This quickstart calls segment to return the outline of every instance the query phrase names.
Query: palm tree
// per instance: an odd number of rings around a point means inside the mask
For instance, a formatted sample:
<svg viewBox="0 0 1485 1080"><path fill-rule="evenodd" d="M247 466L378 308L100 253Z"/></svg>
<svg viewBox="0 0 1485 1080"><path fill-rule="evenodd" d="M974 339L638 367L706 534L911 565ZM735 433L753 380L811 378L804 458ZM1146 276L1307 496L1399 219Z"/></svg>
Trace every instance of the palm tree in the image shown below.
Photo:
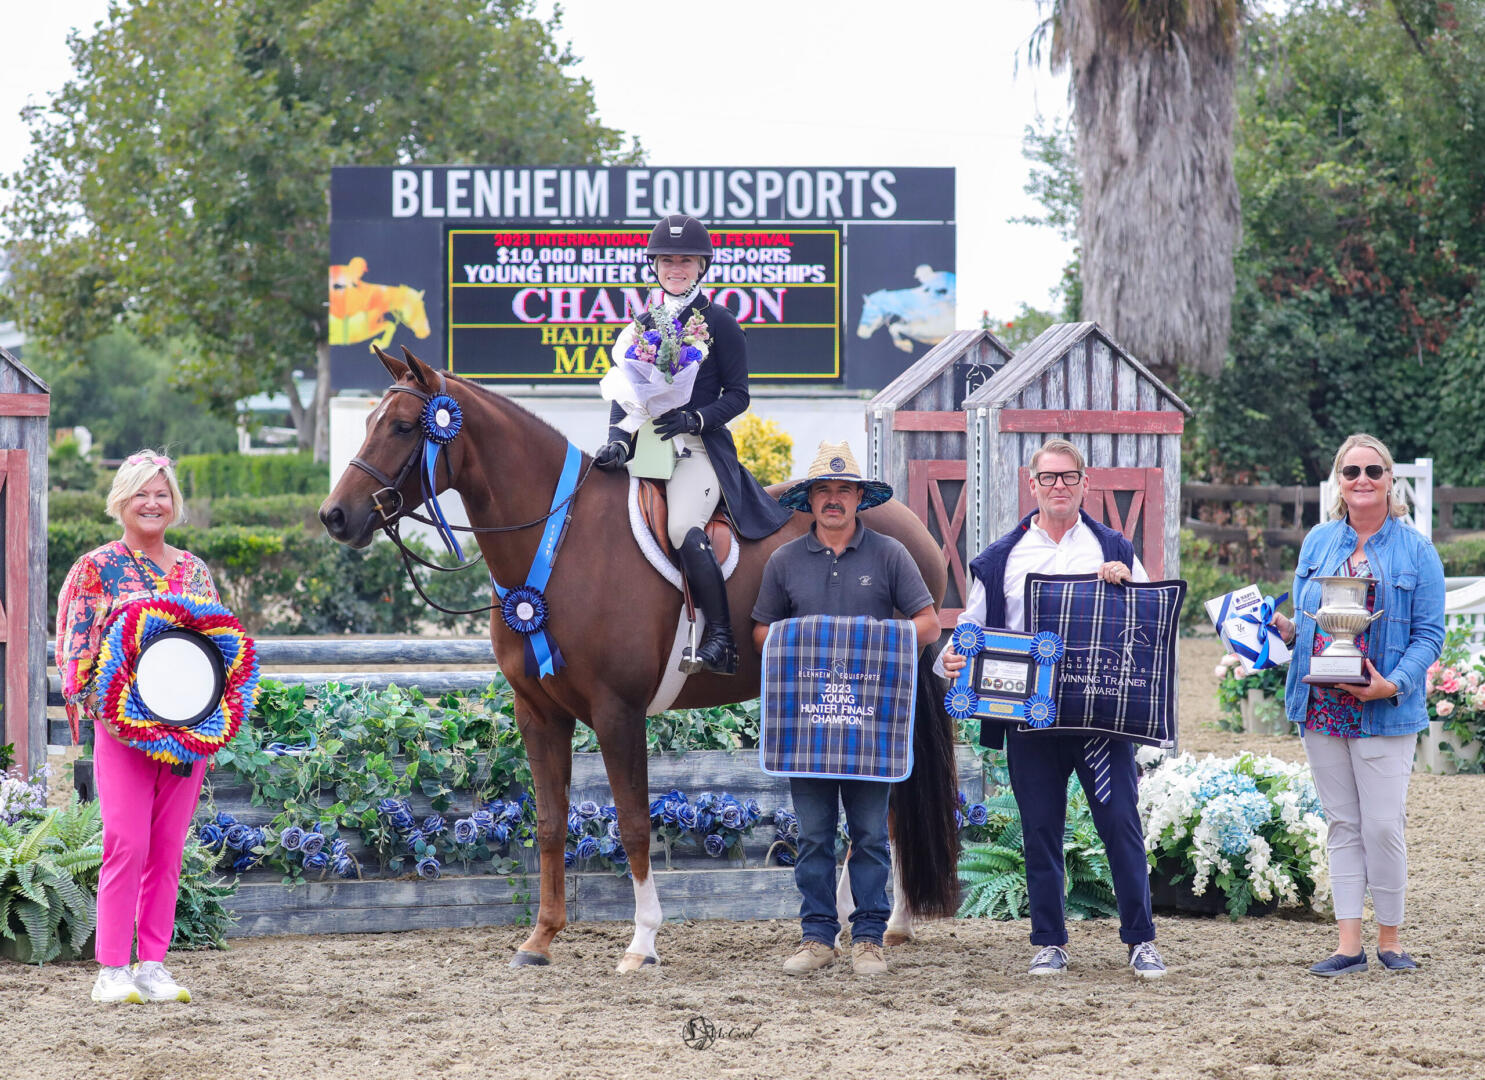
<svg viewBox="0 0 1485 1080"><path fill-rule="evenodd" d="M1083 196L1080 223L1083 318L1098 321L1132 353L1167 377L1183 366L1215 375L1226 359L1234 281L1233 257L1240 235L1240 203L1233 171L1233 127L1238 25L1244 0L1039 0L1048 16L1031 40L1033 61L1048 42L1053 69L1069 68Z"/></svg>

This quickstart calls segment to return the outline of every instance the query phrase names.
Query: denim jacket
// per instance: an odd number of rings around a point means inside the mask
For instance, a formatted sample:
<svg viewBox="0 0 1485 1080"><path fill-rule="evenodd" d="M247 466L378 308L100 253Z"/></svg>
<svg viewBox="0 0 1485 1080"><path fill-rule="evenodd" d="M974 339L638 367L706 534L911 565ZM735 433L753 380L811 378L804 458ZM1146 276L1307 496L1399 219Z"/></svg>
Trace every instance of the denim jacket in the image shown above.
<svg viewBox="0 0 1485 1080"><path fill-rule="evenodd" d="M1428 723L1425 695L1425 677L1428 667L1439 657L1444 639L1444 585L1442 564L1431 542L1395 517L1389 517L1379 532L1368 540L1364 549L1373 577L1377 579L1375 608L1383 613L1365 634L1368 656L1379 673L1398 687L1397 699L1364 702L1360 727L1366 735L1404 735L1425 729ZM1286 710L1290 721L1303 726L1311 687L1299 681L1309 672L1316 622L1307 613L1319 610L1321 586L1316 578L1337 575L1356 546L1357 534L1346 519L1324 522L1310 531L1301 548L1291 595L1295 612L1296 636L1286 686Z"/></svg>

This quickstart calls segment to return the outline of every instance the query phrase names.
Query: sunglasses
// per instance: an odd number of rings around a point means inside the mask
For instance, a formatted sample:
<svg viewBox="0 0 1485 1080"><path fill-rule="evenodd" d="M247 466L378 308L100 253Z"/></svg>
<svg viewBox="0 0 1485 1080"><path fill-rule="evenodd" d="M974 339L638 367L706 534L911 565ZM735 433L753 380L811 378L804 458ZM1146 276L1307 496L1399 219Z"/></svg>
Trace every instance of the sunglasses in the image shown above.
<svg viewBox="0 0 1485 1080"><path fill-rule="evenodd" d="M1355 464L1342 466L1339 472L1341 477L1348 481L1356 481L1362 472L1364 468ZM1366 476L1373 481L1378 481L1383 477L1386 471L1386 467L1380 464L1368 464L1364 469Z"/></svg>
<svg viewBox="0 0 1485 1080"><path fill-rule="evenodd" d="M126 463L130 465L136 465L146 463L151 463L157 466L164 467L168 467L172 464L168 457L140 454L136 454L126 458Z"/></svg>
<svg viewBox="0 0 1485 1080"><path fill-rule="evenodd" d="M1082 479L1082 472L1077 470L1062 472L1054 472L1048 471L1035 473L1036 481L1041 487L1048 488L1053 487L1060 478L1065 486L1069 488L1077 485Z"/></svg>

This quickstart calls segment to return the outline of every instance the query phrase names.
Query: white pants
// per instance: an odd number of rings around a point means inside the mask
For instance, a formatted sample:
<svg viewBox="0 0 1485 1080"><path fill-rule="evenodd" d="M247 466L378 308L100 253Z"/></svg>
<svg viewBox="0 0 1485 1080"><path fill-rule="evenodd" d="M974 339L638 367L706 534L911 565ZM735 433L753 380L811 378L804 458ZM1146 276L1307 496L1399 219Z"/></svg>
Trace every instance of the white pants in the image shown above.
<svg viewBox="0 0 1485 1080"><path fill-rule="evenodd" d="M1302 739L1328 825L1328 850L1336 919L1361 919L1366 891L1370 890L1377 923L1388 927L1402 924L1407 873L1405 833L1405 803L1417 739L1416 734L1349 738L1329 736L1306 729Z"/></svg>
<svg viewBox="0 0 1485 1080"><path fill-rule="evenodd" d="M668 507L668 535L673 548L679 549L691 528L704 528L720 500L720 485L700 436L682 435L677 437L678 450L690 450L689 455L678 457L671 477L666 484L666 496Z"/></svg>

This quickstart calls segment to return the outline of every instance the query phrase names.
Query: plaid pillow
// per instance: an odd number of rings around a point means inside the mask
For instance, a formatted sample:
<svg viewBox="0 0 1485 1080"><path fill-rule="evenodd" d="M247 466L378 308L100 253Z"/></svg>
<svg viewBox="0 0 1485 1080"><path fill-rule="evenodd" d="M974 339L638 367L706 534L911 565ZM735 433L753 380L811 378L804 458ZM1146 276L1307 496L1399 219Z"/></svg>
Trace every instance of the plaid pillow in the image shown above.
<svg viewBox="0 0 1485 1080"><path fill-rule="evenodd" d="M1029 631L1050 631L1062 638L1066 651L1059 666L1055 724L1039 730L1057 732L1071 731L1162 746L1173 745L1176 722L1176 654L1180 614L1186 590L1185 580L1107 585L1095 575L1051 576L1032 574L1026 579L1025 606ZM1023 724L1021 731L1037 730Z"/></svg>

